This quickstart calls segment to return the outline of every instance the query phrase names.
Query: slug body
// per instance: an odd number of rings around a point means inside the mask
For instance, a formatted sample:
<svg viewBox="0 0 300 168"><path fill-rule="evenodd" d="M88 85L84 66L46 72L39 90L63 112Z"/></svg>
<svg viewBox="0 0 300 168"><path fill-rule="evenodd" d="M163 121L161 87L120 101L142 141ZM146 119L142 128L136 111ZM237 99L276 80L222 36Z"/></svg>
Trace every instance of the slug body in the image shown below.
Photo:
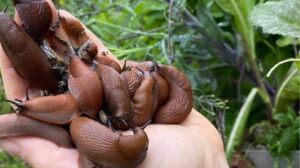
<svg viewBox="0 0 300 168"><path fill-rule="evenodd" d="M61 95L53 96L49 96L39 97L26 101L20 103L20 107L18 108L24 109L20 111L21 114L38 120L47 122L53 124L67 124L71 122L71 120L80 115L80 110L77 102L73 96L69 94L59 94Z"/></svg>
<svg viewBox="0 0 300 168"><path fill-rule="evenodd" d="M136 167L139 163L143 161L146 155L147 150L149 141L147 135L143 130L138 128L134 130L134 135L121 135L115 132L113 132L108 128L101 124L95 121L85 117L79 117L72 121L70 128L70 132L73 140L78 150L94 163L100 167L121 168L131 168Z"/></svg>
<svg viewBox="0 0 300 168"><path fill-rule="evenodd" d="M157 107L155 108L160 108L168 99L169 97L170 89L167 81L162 75L157 72L157 70L155 70L152 72L151 73L155 81L155 94L157 97L156 103Z"/></svg>
<svg viewBox="0 0 300 168"><path fill-rule="evenodd" d="M124 71L122 72L121 75L124 79L126 83L127 87L128 85L128 90L130 97L132 97L140 85L143 79L143 75L142 72L133 67L133 68L130 69L132 70Z"/></svg>
<svg viewBox="0 0 300 168"><path fill-rule="evenodd" d="M110 58L107 56L103 56L97 55L95 58L96 62L98 62L100 64L106 65L112 68L116 71L120 73L121 72L121 68L119 64L114 60Z"/></svg>
<svg viewBox="0 0 300 168"><path fill-rule="evenodd" d="M100 77L102 81L104 93L105 102L106 102L108 108L113 115L114 116L120 118L124 120L128 120L132 118L133 114L133 105L130 99L125 82L118 72L116 71L112 68L108 66L99 64L96 69L96 71Z"/></svg>
<svg viewBox="0 0 300 168"><path fill-rule="evenodd" d="M88 116L94 118L96 118L96 116L102 107L103 101L103 89L101 81L97 73L85 65L79 58L75 56L71 56L71 58L69 68L69 73L70 73L68 81L68 87L72 95L75 97L79 104L82 112Z"/></svg>
<svg viewBox="0 0 300 168"><path fill-rule="evenodd" d="M193 102L193 98L191 86L189 81L184 74L173 67L165 65L161 65L159 66L159 70L158 72L167 80L170 90L169 96L168 99L165 104L160 107L157 111L154 117L154 121L157 123L176 124L177 124L183 121L191 111L192 110Z"/></svg>
<svg viewBox="0 0 300 168"><path fill-rule="evenodd" d="M41 43L45 35L48 31L52 23L52 11L50 6L47 1L43 0L13 0L13 2L15 6L17 12L22 21L22 25L27 33L31 35L34 40L39 43Z"/></svg>
<svg viewBox="0 0 300 168"><path fill-rule="evenodd" d="M155 81L153 77L151 76L149 72L144 72L144 78L141 84L135 93L132 99L134 106L134 115L132 119L131 119L133 123L137 126L142 126L148 122L152 118L155 111L155 98L154 91Z"/></svg>
<svg viewBox="0 0 300 168"><path fill-rule="evenodd" d="M13 113L11 114L5 114L0 116L0 139L3 138L18 136L35 136L49 140L55 143L60 146L68 148L72 148L73 146L69 134L66 130L61 127L49 124L29 118L27 117Z"/></svg>
<svg viewBox="0 0 300 168"><path fill-rule="evenodd" d="M5 53L9 59L14 68L21 77L29 82L30 85L44 90L48 90L51 92L56 92L58 89L58 78L54 74L54 72L51 68L51 66L46 57L46 55L24 30L15 23L8 15L4 13L0 13L0 41Z"/></svg>
<svg viewBox="0 0 300 168"><path fill-rule="evenodd" d="M59 20L62 27L64 31L68 37L73 47L78 48L84 44L89 38L86 33L84 28L80 21L72 17L60 17Z"/></svg>

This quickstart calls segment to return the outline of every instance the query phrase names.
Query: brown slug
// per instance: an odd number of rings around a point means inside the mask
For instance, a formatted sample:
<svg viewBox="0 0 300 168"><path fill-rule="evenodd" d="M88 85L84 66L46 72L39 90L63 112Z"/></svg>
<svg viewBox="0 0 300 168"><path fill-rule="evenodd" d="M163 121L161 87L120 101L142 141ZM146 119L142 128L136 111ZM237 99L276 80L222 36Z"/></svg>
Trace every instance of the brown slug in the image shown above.
<svg viewBox="0 0 300 168"><path fill-rule="evenodd" d="M71 43L74 48L78 48L84 44L89 38L85 31L85 29L81 22L75 18L66 16L63 17L59 16L59 21L61 26L68 37Z"/></svg>
<svg viewBox="0 0 300 168"><path fill-rule="evenodd" d="M169 97L169 93L170 91L169 86L167 81L162 75L158 73L159 68L157 64L154 61L150 69L150 71L155 81L155 90L157 98L157 102L156 102L157 107L154 108L158 108L166 102Z"/></svg>
<svg viewBox="0 0 300 168"><path fill-rule="evenodd" d="M3 138L19 136L34 136L46 139L51 141L55 143L59 146L69 148L73 148L73 145L71 141L69 133L66 130L59 126L57 126L43 122L24 116L13 113L9 114L5 114L0 116L0 139Z"/></svg>
<svg viewBox="0 0 300 168"><path fill-rule="evenodd" d="M126 121L127 120L131 119L133 115L133 105L130 99L128 91L125 82L119 73L109 66L100 64L98 64L96 68L96 71L100 77L103 85L104 95L105 101L109 110L113 115L113 116Z"/></svg>
<svg viewBox="0 0 300 168"><path fill-rule="evenodd" d="M121 74L121 75L124 79L126 83L127 87L128 85L128 90L130 97L132 97L140 85L143 79L143 73L141 71L134 67L133 67L129 70L123 71Z"/></svg>
<svg viewBox="0 0 300 168"><path fill-rule="evenodd" d="M76 117L72 122L70 126L70 130L71 136L78 150L94 163L100 167L121 168L131 168L135 167L144 160L147 150L149 141L147 135L142 129L138 128L134 129L134 135L120 135L119 133L113 132L105 126L95 121L85 117Z"/></svg>
<svg viewBox="0 0 300 168"><path fill-rule="evenodd" d="M149 123L152 121L153 114L154 114L157 102L156 99L155 90L154 92L155 86L155 81L151 74L149 72L140 70L139 73L142 73L141 83L140 84L134 93L132 100L134 108L134 113L132 118L128 121L127 120L127 125L124 123L118 120L112 121L113 127L120 130L126 130L130 128L131 126L132 128L139 127L144 127Z"/></svg>
<svg viewBox="0 0 300 168"><path fill-rule="evenodd" d="M127 65L125 66L131 67L135 67L140 69L144 71L150 71L153 66L153 62L151 61L147 61L141 62L131 61L127 60L126 63Z"/></svg>
<svg viewBox="0 0 300 168"><path fill-rule="evenodd" d="M98 52L98 48L96 44L90 40L87 40L78 50L78 55L80 58L84 60L91 65Z"/></svg>
<svg viewBox="0 0 300 168"><path fill-rule="evenodd" d="M155 81L151 74L145 70L143 79L140 86L139 87L136 91L132 99L132 101L134 105L134 114L132 119L131 120L135 126L144 126L144 124L148 123L149 120L151 120L155 111L155 95L154 91Z"/></svg>
<svg viewBox="0 0 300 168"><path fill-rule="evenodd" d="M22 25L27 33L31 35L34 40L40 44L41 44L42 41L45 35L48 31L52 23L52 11L50 6L47 1L43 0L13 0L16 10L19 16L22 21Z"/></svg>
<svg viewBox="0 0 300 168"><path fill-rule="evenodd" d="M170 88L169 93L170 91L168 99L165 104L160 107L157 111L154 117L154 122L158 123L173 124L177 124L183 121L191 111L193 106L193 100L192 89L189 81L185 75L174 67L165 65L159 65L159 69L158 72L167 80L169 88Z"/></svg>
<svg viewBox="0 0 300 168"><path fill-rule="evenodd" d="M53 96L47 96L34 98L30 100L24 101L17 100L13 101L8 100L8 101L16 106L17 106L16 112L31 118L53 124L57 124L61 125L70 123L75 117L81 115L80 111L79 106L77 102L73 96L69 94L59 94L61 95Z"/></svg>
<svg viewBox="0 0 300 168"><path fill-rule="evenodd" d="M75 98L78 101L81 111L88 116L94 118L96 118L96 116L102 107L103 99L103 90L102 83L97 73L84 64L77 56L71 56L70 58L69 71L68 87L71 93Z"/></svg>
<svg viewBox="0 0 300 168"><path fill-rule="evenodd" d="M109 66L115 70L116 71L120 73L121 72L121 68L119 64L113 59L108 57L109 56L102 56L98 54L95 58L95 60L97 63Z"/></svg>
<svg viewBox="0 0 300 168"><path fill-rule="evenodd" d="M3 49L14 68L21 77L29 82L30 85L38 88L52 92L57 92L58 88L58 78L54 74L48 61L45 54L34 41L22 28L18 26L14 20L4 13L0 13L0 41Z"/></svg>
<svg viewBox="0 0 300 168"><path fill-rule="evenodd" d="M45 38L45 42L46 40L47 44L55 54L56 57L61 60L65 60L66 59L65 56L67 54L73 54L73 49L69 46L67 42L64 41L58 37L53 33L54 34L48 34Z"/></svg>

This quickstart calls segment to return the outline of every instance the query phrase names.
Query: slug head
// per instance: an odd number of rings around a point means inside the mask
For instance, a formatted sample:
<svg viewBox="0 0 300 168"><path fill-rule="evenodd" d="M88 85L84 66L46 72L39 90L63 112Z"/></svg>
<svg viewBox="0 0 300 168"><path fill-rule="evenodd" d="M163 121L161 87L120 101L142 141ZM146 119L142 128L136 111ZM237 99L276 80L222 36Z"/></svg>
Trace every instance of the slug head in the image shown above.
<svg viewBox="0 0 300 168"><path fill-rule="evenodd" d="M135 163L136 165L143 161L146 156L146 155L148 148L149 141L147 136L144 130L140 128L136 128L133 130L134 134L135 135L126 135L120 136L116 143L118 151L126 158L129 160L135 161Z"/></svg>
<svg viewBox="0 0 300 168"><path fill-rule="evenodd" d="M113 115L113 116L118 117L122 119L127 120L131 119L133 116L134 108L133 110L133 105L128 96L123 90L119 89L115 89L112 93L111 91L111 96L109 96L107 102L109 109Z"/></svg>

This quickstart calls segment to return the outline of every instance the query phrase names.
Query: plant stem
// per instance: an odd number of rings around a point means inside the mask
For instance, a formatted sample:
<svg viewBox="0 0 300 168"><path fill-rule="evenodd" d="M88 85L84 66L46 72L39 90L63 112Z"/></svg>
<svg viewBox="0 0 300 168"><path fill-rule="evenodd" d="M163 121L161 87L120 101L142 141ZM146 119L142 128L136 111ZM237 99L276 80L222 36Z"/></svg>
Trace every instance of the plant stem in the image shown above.
<svg viewBox="0 0 300 168"><path fill-rule="evenodd" d="M237 20L241 24L241 28L240 32L242 36L245 45L246 51L246 58L250 66L251 71L254 73L254 76L257 82L259 87L261 90L263 94L263 99L267 107L267 116L269 121L271 122L273 121L272 116L273 107L270 96L267 91L266 87L260 73L255 59L256 59L255 49L254 42L254 38L253 31L249 31L248 21L247 18L249 17L243 15L238 5L235 0L230 0L230 2L233 7L235 11Z"/></svg>
<svg viewBox="0 0 300 168"><path fill-rule="evenodd" d="M256 56L254 51L251 46L247 40L245 40L246 50L246 57L250 66L251 71L253 71L254 75L254 76L256 79L259 87L262 91L265 96L266 99L264 99L265 103L267 107L267 116L269 121L271 122L273 121L272 116L273 107L270 96L268 93L263 80L259 71L259 69L255 60Z"/></svg>

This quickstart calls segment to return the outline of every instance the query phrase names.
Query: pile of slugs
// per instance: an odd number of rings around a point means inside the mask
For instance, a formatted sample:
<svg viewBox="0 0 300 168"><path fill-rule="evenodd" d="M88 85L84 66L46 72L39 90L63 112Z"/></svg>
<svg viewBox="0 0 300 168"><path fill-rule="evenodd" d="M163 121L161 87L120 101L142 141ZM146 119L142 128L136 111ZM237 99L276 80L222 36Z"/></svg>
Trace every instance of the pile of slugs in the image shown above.
<svg viewBox="0 0 300 168"><path fill-rule="evenodd" d="M172 66L159 64L153 61L137 62L128 60L121 64L119 60L112 57L110 52L97 44L89 35L85 26L79 21L73 17L67 16L55 9L52 3L44 0L12 0L16 9L16 21L6 14L6 9L0 13L0 44L18 75L29 83L28 89L33 88L39 89L40 96L31 98L28 93L24 93L24 98L18 98L7 100L15 107L13 112L0 117L0 138L25 135L36 136L50 140L63 147L72 148L77 148L82 156L82 165L88 163L94 167L127 168L136 167L145 159L149 141L144 129L148 124L180 124L192 110L193 98L190 82L184 74ZM121 133L128 130L134 132L128 136Z"/></svg>

